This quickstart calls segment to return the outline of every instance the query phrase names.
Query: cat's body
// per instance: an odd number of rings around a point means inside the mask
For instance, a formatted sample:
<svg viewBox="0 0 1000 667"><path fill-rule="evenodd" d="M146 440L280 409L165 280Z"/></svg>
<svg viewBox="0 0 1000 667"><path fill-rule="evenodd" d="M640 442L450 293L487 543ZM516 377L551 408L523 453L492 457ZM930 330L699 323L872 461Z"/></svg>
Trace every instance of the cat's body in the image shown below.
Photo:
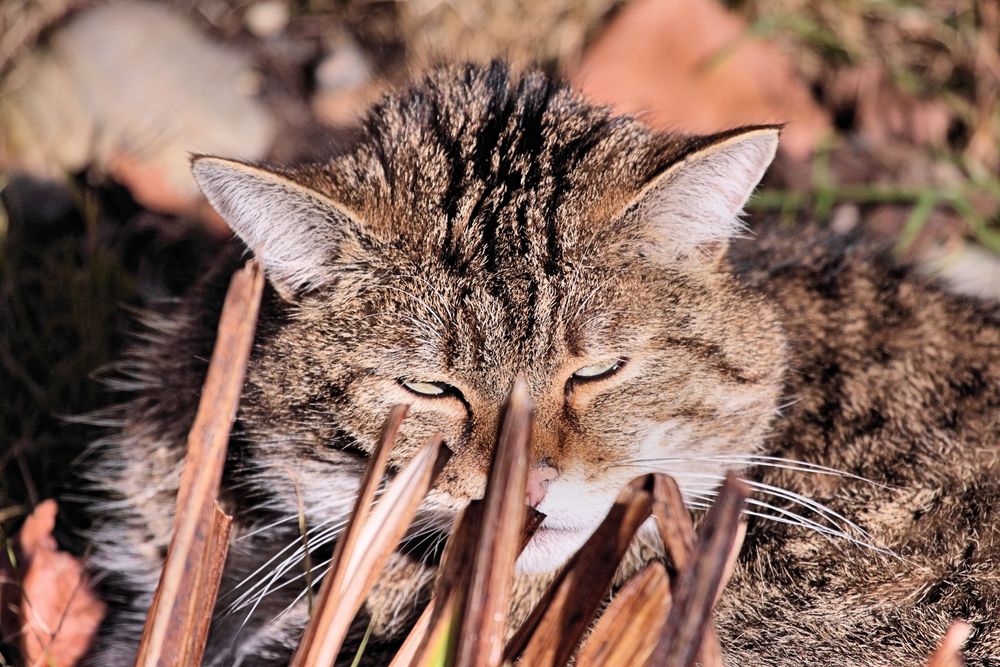
<svg viewBox="0 0 1000 667"><path fill-rule="evenodd" d="M744 469L761 493L751 510L798 522L796 526L752 517L741 564L718 608L722 643L736 664L914 664L927 655L953 617L971 621L970 665L1000 664L1000 327L994 307L953 296L844 237L770 231L724 245L739 229L735 216L773 154L775 131L761 127L699 140L662 136L595 109L538 74L512 83L503 67L450 69L376 110L358 147L327 165L277 173L210 158L197 159L194 170L212 202L263 261L273 288L268 289L223 487L237 526L208 655L219 664L286 659L306 616L297 519L299 499L305 507L318 575L338 520L346 512L379 424L393 403L414 402L393 459L398 465L431 430L441 430L454 455L417 522L443 532L464 500L479 494L503 396L517 373L525 374L538 407L535 469L546 472L535 499L550 523L522 557L517 604L522 610L603 514L621 483L650 469L674 473L691 504L702 503L725 469ZM95 566L106 571L112 607L100 649L100 665L128 661L169 535L178 467L208 357L229 267L204 282L129 365L145 386L123 413L124 426L107 441L97 476L120 498L97 529ZM379 635L401 630L434 571L400 556L371 599ZM842 471L846 476L752 464L777 456ZM830 509L809 508L762 484L795 492Z"/></svg>

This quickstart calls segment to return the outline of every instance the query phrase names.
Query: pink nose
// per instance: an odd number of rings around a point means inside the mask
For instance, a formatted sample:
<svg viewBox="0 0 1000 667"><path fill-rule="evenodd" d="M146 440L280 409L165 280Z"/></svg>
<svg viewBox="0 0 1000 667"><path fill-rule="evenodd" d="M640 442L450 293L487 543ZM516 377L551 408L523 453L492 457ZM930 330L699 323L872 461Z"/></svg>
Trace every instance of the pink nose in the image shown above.
<svg viewBox="0 0 1000 667"><path fill-rule="evenodd" d="M527 477L526 496L526 503L533 508L538 506L545 498L549 484L558 477L558 471L553 467L544 463L540 463L530 470Z"/></svg>

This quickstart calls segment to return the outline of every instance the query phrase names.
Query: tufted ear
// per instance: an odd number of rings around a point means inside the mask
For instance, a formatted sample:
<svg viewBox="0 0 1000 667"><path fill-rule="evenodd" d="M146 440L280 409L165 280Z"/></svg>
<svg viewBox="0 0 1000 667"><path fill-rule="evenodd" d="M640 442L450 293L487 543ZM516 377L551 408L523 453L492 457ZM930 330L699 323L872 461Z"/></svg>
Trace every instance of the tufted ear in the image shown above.
<svg viewBox="0 0 1000 667"><path fill-rule="evenodd" d="M207 156L197 156L192 159L192 170L195 178L210 203L231 228L256 255L275 289L285 298L319 287L331 280L331 262L355 242L362 226L353 213L322 195L280 174L255 166L232 160Z"/></svg>
<svg viewBox="0 0 1000 667"><path fill-rule="evenodd" d="M718 140L689 154L650 181L628 207L635 207L648 228L651 239L652 255L668 260L716 253L731 238L744 229L740 216L747 201L773 159L778 145L778 128L762 127L721 135Z"/></svg>

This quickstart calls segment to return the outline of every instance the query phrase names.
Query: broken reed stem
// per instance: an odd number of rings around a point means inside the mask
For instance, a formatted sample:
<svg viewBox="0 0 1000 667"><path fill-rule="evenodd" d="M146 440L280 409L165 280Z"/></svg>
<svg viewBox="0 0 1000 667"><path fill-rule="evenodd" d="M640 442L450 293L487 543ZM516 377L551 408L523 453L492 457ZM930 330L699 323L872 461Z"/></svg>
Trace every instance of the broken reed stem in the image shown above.
<svg viewBox="0 0 1000 667"><path fill-rule="evenodd" d="M436 589L435 594L428 603L390 663L390 667L406 667L419 664L417 659L424 647L429 644L428 635L431 629L432 621L435 617L435 609L440 594ZM544 514L538 512L532 508L527 508L527 516L522 527L518 553L525 548L545 518ZM441 573L449 571L450 557L446 554L439 569ZM458 531L458 528L453 533L449 543L451 543ZM455 525L461 525L460 519Z"/></svg>
<svg viewBox="0 0 1000 667"><path fill-rule="evenodd" d="M626 583L616 594L601 616L576 659L575 667L632 667L636 665L646 665L656 645L671 605L670 583L663 563L654 561Z"/></svg>
<svg viewBox="0 0 1000 667"><path fill-rule="evenodd" d="M539 602L508 644L505 651L505 659L514 663L519 657L522 663L533 667L562 666L568 661L611 586L619 564L639 527L651 514L653 477L647 475L634 480L621 491L605 519L583 546L570 560L543 595Z"/></svg>
<svg viewBox="0 0 1000 667"><path fill-rule="evenodd" d="M458 517L442 558L434 595L392 662L396 665L453 664L475 666L499 666L503 656L503 640L516 559L544 517L525 505L529 445L533 407L525 382L518 377L507 400L483 500L472 502Z"/></svg>
<svg viewBox="0 0 1000 667"><path fill-rule="evenodd" d="M468 564L473 558L477 535L482 525L485 508L482 500L473 500L457 516L452 533L448 540L443 554L432 600L431 614L427 629L411 663L415 667L422 667L434 665L451 665L454 661L448 658L454 654L457 610L461 588L467 583L469 576Z"/></svg>
<svg viewBox="0 0 1000 667"><path fill-rule="evenodd" d="M390 483L373 509L373 501L385 471L389 454L406 411L404 406L396 406L391 412L365 475L354 510L350 517L345 531L338 542L318 598L315 612L305 629L302 640L291 665L332 665L356 613L392 551L401 539L427 492L435 474L442 467L440 434L435 434Z"/></svg>
<svg viewBox="0 0 1000 667"><path fill-rule="evenodd" d="M141 639L136 664L147 666L200 664L221 574L227 552L231 518L224 514L216 503L228 446L229 433L236 415L256 325L263 285L263 275L258 264L252 260L232 277L218 325L218 332L195 420L188 437L188 444L179 489L172 539Z"/></svg>
<svg viewBox="0 0 1000 667"><path fill-rule="evenodd" d="M484 498L484 511L473 554L472 567L459 609L461 624L456 646L455 661L458 665L473 667L499 667L503 657L505 624L514 572L515 562L520 552L522 528L525 520L529 445L532 427L533 405L525 381L519 376L508 398Z"/></svg>
<svg viewBox="0 0 1000 667"><path fill-rule="evenodd" d="M232 518L224 513L216 503L204 557L198 569L195 587L198 593L192 615L194 621L189 640L188 654L192 660L192 664L199 664L208 638L214 606L217 597L227 553L232 525Z"/></svg>
<svg viewBox="0 0 1000 667"><path fill-rule="evenodd" d="M345 553L349 553L357 540L360 526L368 512L385 471L391 445L395 441L398 431L407 411L407 406L397 405L392 408L383 426L379 441L371 455L367 470L359 488L357 500L341 538L337 540L331 560L309 623L305 629L291 665L313 665L317 662L307 662L307 657L317 659L316 655L326 653L320 645L322 641L318 628L331 624L334 611L326 602L338 595L341 582L335 576ZM332 664L336 654L335 650L327 663Z"/></svg>
<svg viewBox="0 0 1000 667"><path fill-rule="evenodd" d="M654 477L654 500L652 512L656 520L658 531L676 572L687 568L696 549L696 536L691 518L679 488L673 478L658 472ZM707 624L698 654L702 667L722 667L723 663L721 646L713 625ZM672 591L676 593L677 576L671 583ZM728 580L728 575L723 576Z"/></svg>
<svg viewBox="0 0 1000 667"><path fill-rule="evenodd" d="M674 601L667 618L663 633L653 653L650 664L665 667L691 667L695 662L707 628L711 623L711 612L722 585L724 576L737 543L742 512L750 487L730 473L723 484L718 495L703 524L693 554L698 554L679 572L674 585Z"/></svg>

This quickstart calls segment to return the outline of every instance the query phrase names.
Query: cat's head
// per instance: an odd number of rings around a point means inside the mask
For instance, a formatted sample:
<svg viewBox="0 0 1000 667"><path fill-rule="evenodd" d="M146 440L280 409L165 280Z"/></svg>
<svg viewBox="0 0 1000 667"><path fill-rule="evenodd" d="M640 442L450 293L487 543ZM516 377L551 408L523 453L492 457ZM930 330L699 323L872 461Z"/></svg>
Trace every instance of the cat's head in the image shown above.
<svg viewBox="0 0 1000 667"><path fill-rule="evenodd" d="M635 121L589 105L572 91L537 73L512 81L503 67L443 69L407 93L390 98L372 111L357 147L325 164L281 170L210 157L195 158L193 171L210 201L263 264L277 296L262 322L240 424L255 449L255 463L278 478L295 476L311 516L348 504L344 488L345 452L369 451L392 404L411 403L392 461L404 462L431 432L440 431L453 453L426 510L445 524L468 499L482 495L503 400L517 375L525 377L536 406L530 498L548 518L519 563L528 570L557 568L600 521L623 483L646 471L673 473L690 500L711 490L721 473L758 450L776 406L784 365L784 339L769 306L730 277L723 254L727 241L742 231L740 212L777 149L777 129L762 126L696 138L654 133ZM291 509L295 511L294 485L275 483Z"/></svg>

